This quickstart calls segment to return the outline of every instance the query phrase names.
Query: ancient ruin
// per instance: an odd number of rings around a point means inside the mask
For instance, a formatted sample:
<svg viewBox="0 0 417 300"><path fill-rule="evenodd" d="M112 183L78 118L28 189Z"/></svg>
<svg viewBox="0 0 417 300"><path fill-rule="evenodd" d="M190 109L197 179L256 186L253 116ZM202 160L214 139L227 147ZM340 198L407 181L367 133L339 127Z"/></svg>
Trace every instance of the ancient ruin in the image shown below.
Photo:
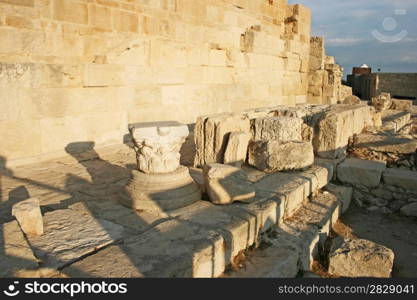
<svg viewBox="0 0 417 300"><path fill-rule="evenodd" d="M385 89L368 99L353 96L351 87L342 84L343 69L326 52L324 38L311 36L311 11L303 5L290 5L287 0L147 0L84 1L80 0L0 0L0 277L170 277L306 277L313 272L320 277L410 277L417 275L417 267L407 261L411 245L402 253L399 247L417 235L417 105L411 100L397 99ZM371 240L373 234L387 224L407 227L407 233L383 243ZM354 220L364 215L382 220L364 233Z"/></svg>

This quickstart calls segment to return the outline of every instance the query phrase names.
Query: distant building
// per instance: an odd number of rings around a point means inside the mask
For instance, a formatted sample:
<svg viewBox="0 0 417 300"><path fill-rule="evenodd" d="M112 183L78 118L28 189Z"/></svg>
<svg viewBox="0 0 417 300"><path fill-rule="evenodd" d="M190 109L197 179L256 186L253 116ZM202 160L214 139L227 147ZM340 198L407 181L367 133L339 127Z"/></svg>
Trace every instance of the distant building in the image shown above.
<svg viewBox="0 0 417 300"><path fill-rule="evenodd" d="M365 100L369 100L383 92L390 93L393 97L401 99L410 99L417 100L417 73L372 73L372 69L366 65L359 67L354 67L351 74L347 76L347 84L352 87L353 94Z"/></svg>

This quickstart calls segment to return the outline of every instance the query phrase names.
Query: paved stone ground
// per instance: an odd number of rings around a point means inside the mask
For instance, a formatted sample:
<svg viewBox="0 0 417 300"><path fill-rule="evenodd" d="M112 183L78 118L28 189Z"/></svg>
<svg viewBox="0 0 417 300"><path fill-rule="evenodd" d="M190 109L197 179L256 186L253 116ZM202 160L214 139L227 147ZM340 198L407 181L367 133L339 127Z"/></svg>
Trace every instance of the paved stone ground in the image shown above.
<svg viewBox="0 0 417 300"><path fill-rule="evenodd" d="M131 170L135 168L136 161L134 152L126 146L121 146L117 148L106 149L106 153L99 156L94 150L90 152L88 157L73 157L69 156L58 161L51 161L36 165L28 165L15 168L11 170L6 168L2 170L0 165L0 224L12 220L11 207L16 203L29 197L40 197L42 212L65 208L77 202L83 202L91 211L104 219L109 218L113 220L124 208L117 203L118 194L129 178Z"/></svg>

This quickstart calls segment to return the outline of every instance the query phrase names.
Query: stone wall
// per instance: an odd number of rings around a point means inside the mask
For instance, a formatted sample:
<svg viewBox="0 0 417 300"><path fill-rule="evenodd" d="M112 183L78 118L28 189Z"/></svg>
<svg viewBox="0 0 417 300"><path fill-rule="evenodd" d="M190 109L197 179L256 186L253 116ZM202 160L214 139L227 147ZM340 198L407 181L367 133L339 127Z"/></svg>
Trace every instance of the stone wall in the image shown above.
<svg viewBox="0 0 417 300"><path fill-rule="evenodd" d="M9 166L63 155L65 146L73 141L94 141L97 146L121 144L129 123L170 119L193 124L197 116L204 114L238 110L282 104L289 105L307 102L310 27L311 19L310 10L300 5L289 5L286 0L20 0L0 0L0 134L2 141L0 156L7 159Z"/></svg>
<svg viewBox="0 0 417 300"><path fill-rule="evenodd" d="M320 37L311 37L310 44L309 84L308 93L308 102L318 104L336 104L339 100L343 100L347 96L352 94L351 91L342 85L343 68L336 63L334 57L328 56L326 55L324 38Z"/></svg>
<svg viewBox="0 0 417 300"><path fill-rule="evenodd" d="M417 99L417 73L371 73L373 74L350 75L350 80L353 87L353 93L365 100L370 100L383 92L391 94L394 98L397 97L413 99Z"/></svg>
<svg viewBox="0 0 417 300"><path fill-rule="evenodd" d="M394 98L399 97L412 98L417 99L417 73L377 73L377 81L376 94L378 95L383 92L390 93Z"/></svg>

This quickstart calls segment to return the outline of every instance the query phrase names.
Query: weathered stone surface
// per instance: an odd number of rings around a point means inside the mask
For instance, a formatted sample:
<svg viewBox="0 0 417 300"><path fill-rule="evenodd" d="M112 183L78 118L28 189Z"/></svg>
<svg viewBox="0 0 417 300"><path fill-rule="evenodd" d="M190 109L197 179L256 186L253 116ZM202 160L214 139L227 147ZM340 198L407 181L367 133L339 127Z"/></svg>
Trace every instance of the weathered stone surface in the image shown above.
<svg viewBox="0 0 417 300"><path fill-rule="evenodd" d="M389 168L383 173L383 179L386 184L400 187L406 190L411 192L412 191L417 192L417 172L403 169Z"/></svg>
<svg viewBox="0 0 417 300"><path fill-rule="evenodd" d="M329 273L332 274L344 277L368 277L389 278L392 270L394 259L394 254L392 250L367 240L357 239L346 239L339 248L330 253L329 262Z"/></svg>
<svg viewBox="0 0 417 300"><path fill-rule="evenodd" d="M12 277L16 276L18 271L25 269L36 269L38 266L38 262L24 236L16 220L8 223L0 224L0 277Z"/></svg>
<svg viewBox="0 0 417 300"><path fill-rule="evenodd" d="M302 169L311 166L314 162L314 157L313 146L307 142L290 142L282 143L272 140L273 141L262 142L264 141L256 142L251 142L249 148L248 160L249 164L263 171L271 173L279 171Z"/></svg>
<svg viewBox="0 0 417 300"><path fill-rule="evenodd" d="M380 182L382 174L386 168L386 163L373 161L363 160L353 158L349 158L339 165L337 169L337 177L341 182L350 184L355 185L360 185L368 187L376 187Z"/></svg>
<svg viewBox="0 0 417 300"><path fill-rule="evenodd" d="M216 277L222 274L226 266L224 240L219 233L185 221L175 220L169 220L159 224L142 234L125 241L122 245L112 246L73 264L62 271L72 277L99 277L103 278L112 277L140 277L161 278L184 277Z"/></svg>
<svg viewBox="0 0 417 300"><path fill-rule="evenodd" d="M250 120L245 114L237 114L225 113L211 116L202 116L197 119L195 130L195 138L197 153L196 151L195 166L203 166L209 163L224 163L224 154L226 150L230 133L235 132L239 132L250 133Z"/></svg>
<svg viewBox="0 0 417 300"><path fill-rule="evenodd" d="M122 236L123 227L104 220L96 219L90 215L87 211L78 211L70 209L63 209L44 214L44 234L38 237L30 236L28 238L36 254L42 261L45 267L59 268L69 264L82 257L108 245L120 240Z"/></svg>
<svg viewBox="0 0 417 300"><path fill-rule="evenodd" d="M410 112L391 110L387 110L382 112L382 121L383 125L382 129L386 131L397 132L406 125L408 124L411 118L411 114Z"/></svg>
<svg viewBox="0 0 417 300"><path fill-rule="evenodd" d="M280 227L276 229L277 238L272 241L275 245L281 246L286 245L294 247L299 255L299 260L298 265L299 269L307 271L311 269L314 260L318 258L319 251L320 235L320 230L314 225L295 221L287 220L284 224L280 225Z"/></svg>
<svg viewBox="0 0 417 300"><path fill-rule="evenodd" d="M19 202L13 206L12 210L12 214L17 220L24 233L27 235L42 235L44 231L43 224L42 214L41 213L39 199L37 198L30 198L30 199Z"/></svg>
<svg viewBox="0 0 417 300"><path fill-rule="evenodd" d="M254 189L247 180L246 175L240 168L227 165L217 164L207 164L204 168L205 187L211 201L216 204L230 204L236 201L250 202L254 199L255 193Z"/></svg>
<svg viewBox="0 0 417 300"><path fill-rule="evenodd" d="M411 110L413 105L413 101L411 100L404 100L394 99L393 97L392 102L391 109L401 111L409 111Z"/></svg>
<svg viewBox="0 0 417 300"><path fill-rule="evenodd" d="M246 161L248 146L250 138L250 134L242 132L232 132L230 135L225 153L224 158L224 163L233 165L240 166Z"/></svg>
<svg viewBox="0 0 417 300"><path fill-rule="evenodd" d="M244 250L253 245L257 240L260 230L259 230L256 216L245 211L238 207L232 206L224 207L220 207L207 202L202 201L181 209L176 210L171 213L171 216L183 221L189 222L193 224L197 224L203 228L216 231L223 237L225 244L225 260L227 264L232 262L234 257L238 255L240 251Z"/></svg>
<svg viewBox="0 0 417 300"><path fill-rule="evenodd" d="M390 109L390 108L392 104L391 95L388 93L382 93L381 95L372 98L372 104L375 108L376 109L382 111Z"/></svg>
<svg viewBox="0 0 417 300"><path fill-rule="evenodd" d="M370 150L380 152L385 152L401 154L405 154L414 153L417 148L417 140L406 136L394 135L396 136L388 135L364 134L356 135L353 142L353 148L360 150Z"/></svg>
<svg viewBox="0 0 417 300"><path fill-rule="evenodd" d="M340 163L344 161L344 158L332 159L315 158L315 165L318 165L323 167L329 170L333 177L332 178L333 180L337 179L337 167Z"/></svg>
<svg viewBox="0 0 417 300"><path fill-rule="evenodd" d="M264 118L257 118L254 122L252 129L253 133L253 141L266 141L275 140L280 142L301 141L302 139L302 128L303 120L299 118L293 117L266 117Z"/></svg>
<svg viewBox="0 0 417 300"><path fill-rule="evenodd" d="M348 187L332 184L328 184L325 188L325 190L330 192L335 195L336 195L341 204L341 214L345 213L348 209L350 205L352 197L352 193L353 191L352 187Z"/></svg>
<svg viewBox="0 0 417 300"><path fill-rule="evenodd" d="M352 105L361 104L361 99L358 97L354 95L353 95L346 97L342 102L342 104Z"/></svg>
<svg viewBox="0 0 417 300"><path fill-rule="evenodd" d="M258 194L260 192L268 192L276 194L275 198L279 200L279 205L282 212L280 213L283 219L290 217L298 210L310 195L314 194L331 180L332 176L331 172L326 168L319 166L314 166L302 172L282 173L283 172L269 175L261 179L254 184Z"/></svg>
<svg viewBox="0 0 417 300"><path fill-rule="evenodd" d="M315 153L322 158L327 158L331 159L344 156L350 137L361 132L366 126L372 125L371 115L369 107L364 105L356 105L352 106L346 105L337 105L330 112L325 113L316 127L315 132L317 132L314 137L313 142ZM346 125L350 123L350 127Z"/></svg>
<svg viewBox="0 0 417 300"><path fill-rule="evenodd" d="M305 202L302 206L291 218L291 222L295 222L304 223L312 225L316 225L320 232L321 243L322 241L324 243L325 239L330 233L332 227L337 221L340 215L340 203L336 195L328 192L324 192L317 195L310 201Z"/></svg>
<svg viewBox="0 0 417 300"><path fill-rule="evenodd" d="M138 169L143 172L152 174L159 173L167 173L175 171L180 166L180 150L182 145L188 136L189 132L187 126L173 121L168 122L137 123L130 125L129 128L135 147L137 154Z"/></svg>
<svg viewBox="0 0 417 300"><path fill-rule="evenodd" d="M414 202L412 203L402 207L400 210L403 215L410 217L417 217L417 202Z"/></svg>
<svg viewBox="0 0 417 300"><path fill-rule="evenodd" d="M188 168L181 166L173 172L161 174L147 174L134 170L128 183L125 190L121 194L120 200L123 205L138 211L146 211L159 213L182 207L193 203L197 201L201 200L201 191L198 185L190 175Z"/></svg>
<svg viewBox="0 0 417 300"><path fill-rule="evenodd" d="M257 250L248 260L244 262L244 267L225 277L236 278L295 278L299 270L298 265L299 255L295 247L289 245L283 246L274 245L263 250Z"/></svg>

